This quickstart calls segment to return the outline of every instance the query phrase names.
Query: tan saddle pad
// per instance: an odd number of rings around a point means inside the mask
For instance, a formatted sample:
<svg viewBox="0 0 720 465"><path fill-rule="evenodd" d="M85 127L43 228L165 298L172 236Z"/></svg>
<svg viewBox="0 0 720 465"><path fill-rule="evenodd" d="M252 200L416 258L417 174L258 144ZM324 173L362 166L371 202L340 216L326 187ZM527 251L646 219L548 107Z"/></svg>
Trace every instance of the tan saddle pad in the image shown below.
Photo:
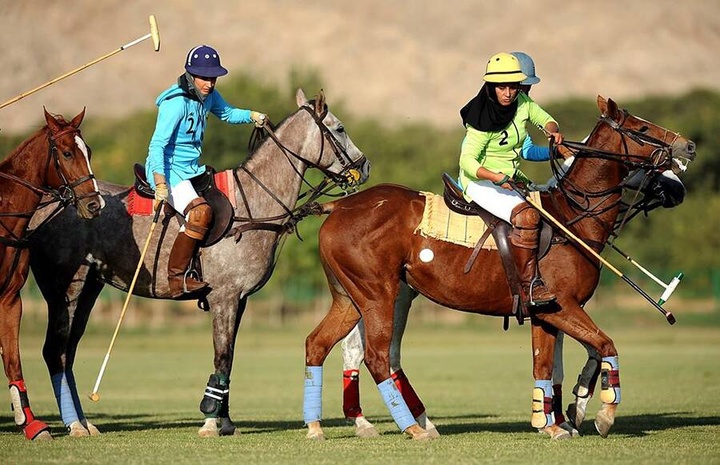
<svg viewBox="0 0 720 465"><path fill-rule="evenodd" d="M474 248L487 228L486 224L480 217L472 215L464 215L453 212L447 206L442 196L428 192L419 192L427 198L422 220L416 229L414 233L467 247ZM482 247L483 249L498 250L493 236L489 235ZM540 192L531 192L531 198L540 205Z"/></svg>

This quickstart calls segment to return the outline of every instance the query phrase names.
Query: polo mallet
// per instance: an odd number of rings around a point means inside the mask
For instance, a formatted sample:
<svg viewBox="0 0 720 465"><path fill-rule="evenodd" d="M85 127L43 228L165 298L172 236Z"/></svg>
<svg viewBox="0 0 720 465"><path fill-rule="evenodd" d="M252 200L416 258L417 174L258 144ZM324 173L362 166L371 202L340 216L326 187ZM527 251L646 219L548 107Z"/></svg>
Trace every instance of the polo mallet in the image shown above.
<svg viewBox="0 0 720 465"><path fill-rule="evenodd" d="M594 257L629 285L649 302L659 311L665 316L669 324L673 325L676 321L674 315L660 306L646 293L631 280L601 256L581 239L574 234L544 209L520 188L510 181L510 183L514 190L518 193L531 205L539 211L542 215L560 229L577 244L582 247Z"/></svg>
<svg viewBox="0 0 720 465"><path fill-rule="evenodd" d="M92 392L87 396L94 402L99 401L100 397L98 391L100 383L109 359L110 354L116 339L131 297L149 245L151 239L159 218L163 205L164 201L161 201L156 210L148 235L141 253L139 261L130 285L128 289L126 298L117 324L109 346Z"/></svg>
<svg viewBox="0 0 720 465"><path fill-rule="evenodd" d="M684 272L679 272L670 282L669 284L666 284L638 263L631 257L618 248L613 243L608 244L621 255L629 261L645 274L659 285L665 289L657 303L661 306L667 301L674 292L684 276Z"/></svg>
<svg viewBox="0 0 720 465"><path fill-rule="evenodd" d="M88 63L65 74L47 82L10 100L0 104L0 109L18 101L23 98L53 84L61 80L77 73L130 47L149 38L152 38L155 52L158 52L160 48L160 36L157 22L154 15L149 15L150 33L143 36L122 46L115 50Z"/></svg>

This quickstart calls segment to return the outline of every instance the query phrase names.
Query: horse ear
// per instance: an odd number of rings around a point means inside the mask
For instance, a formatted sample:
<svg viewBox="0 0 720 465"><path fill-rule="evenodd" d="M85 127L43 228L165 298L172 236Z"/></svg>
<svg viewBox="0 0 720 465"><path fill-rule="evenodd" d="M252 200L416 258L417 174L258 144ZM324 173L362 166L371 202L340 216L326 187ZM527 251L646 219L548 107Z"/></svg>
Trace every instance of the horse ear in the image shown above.
<svg viewBox="0 0 720 465"><path fill-rule="evenodd" d="M308 100L305 95L302 89L300 88L299 87L296 93L296 100L298 107L302 107L308 103Z"/></svg>
<svg viewBox="0 0 720 465"><path fill-rule="evenodd" d="M320 90L315 100L315 113L318 115L322 115L325 111L325 97L323 89L320 89Z"/></svg>
<svg viewBox="0 0 720 465"><path fill-rule="evenodd" d="M602 115L607 115L607 101L601 95L597 95L597 105Z"/></svg>
<svg viewBox="0 0 720 465"><path fill-rule="evenodd" d="M73 119L70 124L71 124L71 126L77 129L80 125L85 115L86 107L84 107L82 111L75 117Z"/></svg>
<svg viewBox="0 0 720 465"><path fill-rule="evenodd" d="M607 104L607 116L611 117L612 119L619 120L620 118L620 112L616 103L612 99L608 99Z"/></svg>
<svg viewBox="0 0 720 465"><path fill-rule="evenodd" d="M43 105L44 114L47 125L50 129L52 133L55 133L59 131L60 127L59 123L55 117L47 111L45 107Z"/></svg>

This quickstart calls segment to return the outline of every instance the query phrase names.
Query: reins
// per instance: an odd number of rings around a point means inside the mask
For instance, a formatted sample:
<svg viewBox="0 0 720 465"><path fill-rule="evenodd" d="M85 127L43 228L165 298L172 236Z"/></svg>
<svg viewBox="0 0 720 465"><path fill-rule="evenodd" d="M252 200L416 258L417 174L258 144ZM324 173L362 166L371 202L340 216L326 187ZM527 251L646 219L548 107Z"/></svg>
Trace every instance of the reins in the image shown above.
<svg viewBox="0 0 720 465"><path fill-rule="evenodd" d="M74 189L78 186L94 178L93 173L79 178L73 183L69 182L60 164L56 141L61 137L69 134L76 135L80 133L79 129L70 126L54 135L48 127L48 157L45 172L49 170L51 159L62 185L56 189L35 185L25 179L10 173L0 171L0 177L7 179L27 189L33 193L40 199L47 196L51 199L43 201L38 200L32 210L17 212L0 212L0 219L7 218L30 219L35 212L57 202L58 204L54 211L43 220L38 226L39 227L51 220L60 210L70 204L75 204L80 200L89 196L99 195L95 192L82 196L76 196ZM0 236L0 244L10 247L21 248L27 247L31 231L24 230L20 237L12 231L4 222L0 220L0 227L11 237Z"/></svg>
<svg viewBox="0 0 720 465"><path fill-rule="evenodd" d="M354 185L351 176L344 175L362 163L362 159L355 161L351 159L346 150L333 135L323 121L328 112L327 105L319 117L309 106L299 107L309 113L321 132L321 141L317 161L312 161L299 155L284 144L275 133L274 127L269 121L261 128L255 128L250 139L250 144L254 144L258 141L265 143L267 136L273 141L290 165L295 173L309 189L298 196L298 200L310 194L303 204L292 208L286 205L256 176L244 164L232 171L248 216L233 216L233 222L245 223L230 229L228 235L233 235L238 242L243 232L251 230L265 230L283 233L297 232L296 225L304 218L316 212L318 207L314 201L337 187L346 191ZM273 216L258 218L253 217L247 196L238 175L240 169L245 173L283 209L284 213ZM320 161L325 150L326 140L343 167L342 173L334 173L320 166ZM324 178L314 187L305 176L292 161L293 158L309 167L316 168L324 174ZM287 220L282 223L275 223L281 220Z"/></svg>
<svg viewBox="0 0 720 465"><path fill-rule="evenodd" d="M591 192L581 189L565 176L556 188L562 193L572 209L580 214L565 223L569 226L587 218L593 218L609 235L617 235L624 224L637 214L645 205L638 202L638 197L648 178L665 166L672 165L672 145L681 135L665 129L665 140L670 133L674 136L671 143L623 126L629 115L627 111L623 109L624 119L619 123L604 115L599 118L598 124L592 132L590 138L603 123L620 134L624 153L618 153L590 147L583 143L566 141L561 144L574 152L576 159L587 158L597 158L617 162L626 167L629 171L642 170L646 173L632 201L628 204L623 201L622 193L628 188L626 179L611 188ZM616 221L610 231L597 217L617 207L619 205L625 206L620 221ZM646 156L630 154L626 136L641 146L648 144L657 147L648 161ZM554 161L551 165L554 176L559 174L558 162ZM551 195L552 202L558 207L558 199ZM551 153L558 149L551 144Z"/></svg>

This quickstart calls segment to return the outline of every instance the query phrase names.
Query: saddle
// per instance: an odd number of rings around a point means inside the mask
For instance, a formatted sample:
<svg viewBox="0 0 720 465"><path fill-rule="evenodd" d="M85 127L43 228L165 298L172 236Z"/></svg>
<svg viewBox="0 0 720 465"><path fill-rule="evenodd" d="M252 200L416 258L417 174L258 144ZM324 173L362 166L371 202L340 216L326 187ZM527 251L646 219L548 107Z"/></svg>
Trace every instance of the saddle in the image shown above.
<svg viewBox="0 0 720 465"><path fill-rule="evenodd" d="M465 267L464 272L468 273L488 236L492 234L501 257L513 298L512 313L518 319L518 324L523 325L525 318L529 316L524 305L521 305L521 282L515 266L509 238L512 231L512 225L498 218L474 202L466 201L461 186L447 173L443 173L442 178L444 186L443 199L450 210L461 215L477 215L485 222L487 228L478 241ZM551 225L542 219L538 255L538 260L548 252L553 238L553 231ZM503 328L507 331L509 324L509 316L504 318Z"/></svg>
<svg viewBox="0 0 720 465"><path fill-rule="evenodd" d="M207 167L206 172L190 180L196 192L208 202L213 212L213 219L204 240L199 243L200 247L207 247L213 245L226 236L233 222L234 210L228 198L215 184L214 176L215 170L211 167ZM144 166L136 162L134 166L135 181L134 188L141 197L154 198L154 191L147 181ZM181 212L177 212L167 204L165 212L172 212L181 225L185 223L185 219Z"/></svg>

